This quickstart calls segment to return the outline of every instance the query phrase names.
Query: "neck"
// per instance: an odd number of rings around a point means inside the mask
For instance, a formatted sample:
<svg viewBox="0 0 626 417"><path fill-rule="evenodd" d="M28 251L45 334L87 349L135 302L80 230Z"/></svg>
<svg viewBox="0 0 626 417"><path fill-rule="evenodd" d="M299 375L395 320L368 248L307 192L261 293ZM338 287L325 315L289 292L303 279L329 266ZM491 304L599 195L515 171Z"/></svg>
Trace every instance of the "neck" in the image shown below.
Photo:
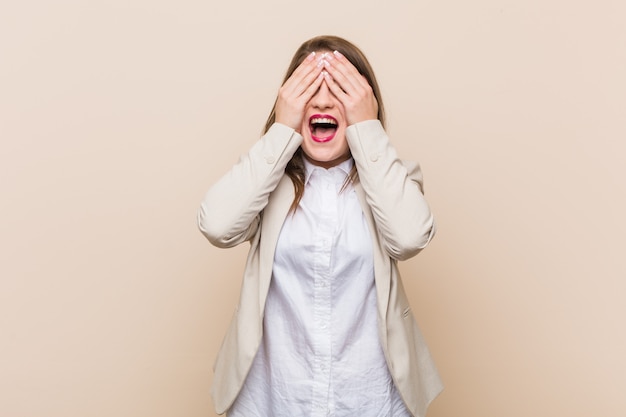
<svg viewBox="0 0 626 417"><path fill-rule="evenodd" d="M351 158L351 155L348 151L348 153L330 161L319 161L311 159L307 154L303 152L303 155L311 164L327 169L334 167L347 160Z"/></svg>

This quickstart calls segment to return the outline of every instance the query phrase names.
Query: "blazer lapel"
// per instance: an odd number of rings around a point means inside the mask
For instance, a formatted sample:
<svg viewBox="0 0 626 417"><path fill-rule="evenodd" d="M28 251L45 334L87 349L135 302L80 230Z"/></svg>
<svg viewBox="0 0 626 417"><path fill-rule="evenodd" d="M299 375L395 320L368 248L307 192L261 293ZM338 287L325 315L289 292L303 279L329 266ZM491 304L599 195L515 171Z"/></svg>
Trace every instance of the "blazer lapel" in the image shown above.
<svg viewBox="0 0 626 417"><path fill-rule="evenodd" d="M259 285L260 285L261 305L264 305L272 275L272 268L277 241L285 219L288 213L295 194L292 181L286 174L281 180L274 191L271 193L267 204L263 211L262 218L261 229Z"/></svg>
<svg viewBox="0 0 626 417"><path fill-rule="evenodd" d="M379 310L379 317L383 320L383 324L386 320L386 313L388 305L390 289L389 268L386 268L384 260L386 255L378 239L378 233L371 209L367 203L366 193L358 180L353 186L358 197L362 210L367 222L372 239L374 260L375 281L377 292L377 302Z"/></svg>

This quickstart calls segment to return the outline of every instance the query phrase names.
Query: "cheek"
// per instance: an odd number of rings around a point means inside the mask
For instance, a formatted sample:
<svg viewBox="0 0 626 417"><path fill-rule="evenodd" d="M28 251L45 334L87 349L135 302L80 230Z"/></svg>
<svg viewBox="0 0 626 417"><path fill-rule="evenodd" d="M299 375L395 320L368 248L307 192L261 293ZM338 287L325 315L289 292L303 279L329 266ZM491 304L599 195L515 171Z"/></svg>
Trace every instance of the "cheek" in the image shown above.
<svg viewBox="0 0 626 417"><path fill-rule="evenodd" d="M349 147L347 141L344 136L343 144L342 142L342 148L345 152L349 152Z"/></svg>
<svg viewBox="0 0 626 417"><path fill-rule="evenodd" d="M303 136L306 132L307 134L309 131L308 123L307 123L303 120L298 133L302 134Z"/></svg>
<svg viewBox="0 0 626 417"><path fill-rule="evenodd" d="M349 147L345 135L345 131L340 131L342 132L339 132L335 139L335 148L337 152L343 154L349 151Z"/></svg>

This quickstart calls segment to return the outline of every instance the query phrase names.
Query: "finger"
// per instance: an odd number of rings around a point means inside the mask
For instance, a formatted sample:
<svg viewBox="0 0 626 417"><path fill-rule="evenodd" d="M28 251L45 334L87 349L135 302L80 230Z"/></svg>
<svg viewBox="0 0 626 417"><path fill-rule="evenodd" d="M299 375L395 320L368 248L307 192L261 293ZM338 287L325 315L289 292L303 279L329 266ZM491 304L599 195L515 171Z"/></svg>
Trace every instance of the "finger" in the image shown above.
<svg viewBox="0 0 626 417"><path fill-rule="evenodd" d="M289 78L296 78L300 77L303 73L305 73L309 72L311 68L311 63L312 65L315 61L316 54L315 52L311 52L296 68L293 72Z"/></svg>
<svg viewBox="0 0 626 417"><path fill-rule="evenodd" d="M320 67L319 63L315 59L315 52L311 52L305 59L296 69L286 81L283 85L284 90L290 94L295 92L296 96L302 93L303 88L298 87L304 82L306 83L305 79L313 72ZM307 87L310 80L308 80ZM313 78L317 75L316 73Z"/></svg>
<svg viewBox="0 0 626 417"><path fill-rule="evenodd" d="M331 92L342 104L346 111L346 117L349 124L353 124L365 120L376 119L378 116L378 103L371 90L369 84L356 94L347 92L334 80L332 74L326 73L325 80Z"/></svg>
<svg viewBox="0 0 626 417"><path fill-rule="evenodd" d="M294 90L294 97L302 97L303 95L307 95L307 91L311 90L312 86L317 83L317 87L313 90L313 94L315 92L323 80L322 74L323 70L323 65L318 65L302 79L298 85Z"/></svg>
<svg viewBox="0 0 626 417"><path fill-rule="evenodd" d="M349 93L355 90L359 90L364 87L361 83L362 76L353 64L337 51L336 51L326 59L327 64L326 67L335 79L344 90Z"/></svg>
<svg viewBox="0 0 626 417"><path fill-rule="evenodd" d="M326 71L322 72L323 77L332 93L335 95L340 102L344 103L349 96L344 90L335 80L333 75Z"/></svg>
<svg viewBox="0 0 626 417"><path fill-rule="evenodd" d="M359 80L362 74L359 71L354 64L338 51L335 50L331 56L336 60L332 60L339 65L339 67L344 73L348 77L354 77L354 80Z"/></svg>
<svg viewBox="0 0 626 417"><path fill-rule="evenodd" d="M299 97L299 101L300 100L305 103L309 101L315 94L319 89L324 81L324 77L325 71L320 71L318 75L312 81Z"/></svg>
<svg viewBox="0 0 626 417"><path fill-rule="evenodd" d="M320 74L322 70L322 66L318 67L315 67L310 70L310 72L303 74L290 80L289 84L283 85L283 90L286 96L286 97L290 97L297 98L301 96Z"/></svg>

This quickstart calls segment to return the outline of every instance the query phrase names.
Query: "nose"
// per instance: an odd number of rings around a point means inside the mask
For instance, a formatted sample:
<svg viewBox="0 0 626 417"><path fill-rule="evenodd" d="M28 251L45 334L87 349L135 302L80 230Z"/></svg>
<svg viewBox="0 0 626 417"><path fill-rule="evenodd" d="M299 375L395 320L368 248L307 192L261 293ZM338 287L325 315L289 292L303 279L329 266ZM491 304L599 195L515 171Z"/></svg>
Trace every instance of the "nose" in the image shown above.
<svg viewBox="0 0 626 417"><path fill-rule="evenodd" d="M311 99L311 105L316 108L321 109L326 109L334 107L334 97L327 84L325 80L321 85L319 89L314 95Z"/></svg>

